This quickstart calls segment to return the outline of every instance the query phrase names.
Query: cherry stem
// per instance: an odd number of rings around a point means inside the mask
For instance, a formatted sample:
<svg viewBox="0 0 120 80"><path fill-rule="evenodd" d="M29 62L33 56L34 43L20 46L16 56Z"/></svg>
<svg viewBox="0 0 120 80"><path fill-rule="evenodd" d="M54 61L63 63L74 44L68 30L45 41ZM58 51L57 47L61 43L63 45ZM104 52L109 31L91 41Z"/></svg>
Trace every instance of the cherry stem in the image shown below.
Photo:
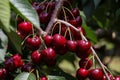
<svg viewBox="0 0 120 80"><path fill-rule="evenodd" d="M56 19L61 8L63 3L63 0L56 0L55 8L51 17L50 22L49 22L45 31L47 34L49 33L53 25L56 21Z"/></svg>
<svg viewBox="0 0 120 80"><path fill-rule="evenodd" d="M107 77L107 80L111 80L110 79L105 69L105 67L99 58L97 54L91 45L91 49L94 56L95 56L99 63L104 72L106 77ZM81 33L83 32L81 32L74 26L67 22L62 20L56 19L57 22L60 22L64 24L69 27L73 28L75 31L80 32L81 36L84 40L88 41L86 37Z"/></svg>

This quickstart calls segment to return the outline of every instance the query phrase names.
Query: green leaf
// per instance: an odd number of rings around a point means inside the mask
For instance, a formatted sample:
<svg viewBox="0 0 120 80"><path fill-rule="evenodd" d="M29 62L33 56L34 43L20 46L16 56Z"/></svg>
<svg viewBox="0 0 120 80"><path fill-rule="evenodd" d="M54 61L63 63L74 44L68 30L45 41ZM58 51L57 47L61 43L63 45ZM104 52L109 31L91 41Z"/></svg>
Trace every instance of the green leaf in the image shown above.
<svg viewBox="0 0 120 80"><path fill-rule="evenodd" d="M97 23L99 27L103 28L103 26L102 22L100 22L94 15L93 18Z"/></svg>
<svg viewBox="0 0 120 80"><path fill-rule="evenodd" d="M11 32L7 33L7 35L10 41L12 46L16 49L17 52L22 53L21 50L21 43L22 41L20 37L19 37L14 29L11 29Z"/></svg>
<svg viewBox="0 0 120 80"><path fill-rule="evenodd" d="M9 24L10 18L10 9L9 0L3 0L5 1L1 0L0 1L0 22L3 26L0 27L5 30L7 32L11 31L10 30Z"/></svg>
<svg viewBox="0 0 120 80"><path fill-rule="evenodd" d="M3 35L1 36L0 37L0 63L2 63L5 59L5 55L7 48L8 42L8 38L7 37L1 29L0 30L0 35Z"/></svg>
<svg viewBox="0 0 120 80"><path fill-rule="evenodd" d="M92 41L96 43L98 40L97 41L97 36L93 30L85 24L82 24L82 27L85 29L87 37Z"/></svg>
<svg viewBox="0 0 120 80"><path fill-rule="evenodd" d="M48 80L66 80L64 77L60 76L53 76L49 75L48 78Z"/></svg>
<svg viewBox="0 0 120 80"><path fill-rule="evenodd" d="M12 8L15 12L16 10L16 13L20 15L23 19L25 19L29 21L38 29L40 29L40 25L38 16L35 10L34 10L32 6L28 1L29 0L10 0L11 6L12 4Z"/></svg>
<svg viewBox="0 0 120 80"><path fill-rule="evenodd" d="M36 80L36 78L34 74L33 73L23 72L24 73L20 73L19 76L18 74L14 80Z"/></svg>

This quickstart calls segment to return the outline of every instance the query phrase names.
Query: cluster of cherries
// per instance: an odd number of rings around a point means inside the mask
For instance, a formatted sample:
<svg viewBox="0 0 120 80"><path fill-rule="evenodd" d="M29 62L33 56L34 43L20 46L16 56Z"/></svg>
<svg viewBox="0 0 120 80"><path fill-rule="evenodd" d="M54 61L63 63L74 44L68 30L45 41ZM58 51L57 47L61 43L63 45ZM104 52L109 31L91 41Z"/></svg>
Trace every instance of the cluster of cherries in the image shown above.
<svg viewBox="0 0 120 80"><path fill-rule="evenodd" d="M24 42L24 46L28 48L26 49L29 49L31 53L30 56L30 62L26 63L22 60L22 58L19 54L15 54L12 56L6 59L4 63L4 68L0 69L0 79L4 80L8 80L9 74L13 72L14 73L18 68L22 70L21 71L29 72L33 70L34 70L35 66L33 65L41 66L45 64L45 65L50 66L55 66L57 61L56 56L59 55L63 55L67 53L68 51L74 53L75 53L75 55L81 59L79 62L79 66L81 67L77 70L76 75L77 79L80 80L84 80L88 78L88 79L93 80L107 80L101 68L90 69L92 65L92 60L88 58L91 52L91 42L83 39L82 38L80 34L81 31L82 34L85 35L85 31L84 30L81 26L82 24L82 20L78 8L73 8L75 9L66 8L71 5L69 4L73 1L71 0L67 0L69 1L65 1L61 10L59 14L58 18L70 23L71 24L76 27L80 32L73 30L73 28L69 27L64 24L57 22L54 24L51 30L51 34L49 34L45 36L41 36L41 35L37 33L37 30L30 22L21 20L21 18L18 22L17 33ZM55 3L54 1L50 1L48 2L40 2L42 3L37 2L33 2L32 5L37 12L38 13L42 29L45 30L50 20L52 14L55 7ZM120 80L120 76L116 76L115 78L110 74L108 74L110 78L110 80ZM40 79L41 80L47 80L49 79L45 76L41 76ZM32 72L36 74L34 71Z"/></svg>

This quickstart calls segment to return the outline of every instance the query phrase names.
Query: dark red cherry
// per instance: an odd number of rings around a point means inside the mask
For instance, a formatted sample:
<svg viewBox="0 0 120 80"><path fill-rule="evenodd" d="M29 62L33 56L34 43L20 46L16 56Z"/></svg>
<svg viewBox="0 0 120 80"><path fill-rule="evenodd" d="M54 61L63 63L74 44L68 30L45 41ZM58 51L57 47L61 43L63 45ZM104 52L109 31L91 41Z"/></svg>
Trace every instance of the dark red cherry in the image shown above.
<svg viewBox="0 0 120 80"><path fill-rule="evenodd" d="M52 43L53 37L49 35L47 35L44 37L44 41L47 47L53 46L52 45Z"/></svg>
<svg viewBox="0 0 120 80"><path fill-rule="evenodd" d="M37 12L39 14L43 11L45 10L46 6L44 4L38 5L41 3L37 2L33 2L32 5L33 7Z"/></svg>
<svg viewBox="0 0 120 80"><path fill-rule="evenodd" d="M76 55L80 58L84 58L82 59L89 57L90 53L91 53L91 49L84 51L82 51L82 52L78 50L77 52L76 50Z"/></svg>
<svg viewBox="0 0 120 80"><path fill-rule="evenodd" d="M60 48L53 47L55 50L57 54L63 55L67 53L67 48L65 44L63 47L58 47Z"/></svg>
<svg viewBox="0 0 120 80"><path fill-rule="evenodd" d="M0 79L3 80L8 76L8 73L6 69L5 68L1 68L3 69L0 69Z"/></svg>
<svg viewBox="0 0 120 80"><path fill-rule="evenodd" d="M18 26L18 31L19 31L23 34L27 35L31 33L32 33L32 24L29 22L21 22Z"/></svg>
<svg viewBox="0 0 120 80"><path fill-rule="evenodd" d="M36 50L40 47L41 43L41 39L37 36L33 36L35 37L29 37L25 40L27 41L25 42L27 47L31 50Z"/></svg>
<svg viewBox="0 0 120 80"><path fill-rule="evenodd" d="M76 51L77 42L72 40L67 40L66 44L67 48L69 51L74 52Z"/></svg>
<svg viewBox="0 0 120 80"><path fill-rule="evenodd" d="M78 80L85 80L86 79L88 74L88 70L87 70L83 68L79 68L77 71L77 72L76 76Z"/></svg>
<svg viewBox="0 0 120 80"><path fill-rule="evenodd" d="M48 5L49 10L52 11L54 10L55 6L55 2L49 2Z"/></svg>
<svg viewBox="0 0 120 80"><path fill-rule="evenodd" d="M28 63L26 64L24 64L21 69L23 72L30 72L33 68L32 64Z"/></svg>
<svg viewBox="0 0 120 80"><path fill-rule="evenodd" d="M103 76L103 72L102 69L98 68L94 69L89 70L88 77L90 80L102 80Z"/></svg>
<svg viewBox="0 0 120 80"><path fill-rule="evenodd" d="M51 14L50 16L50 13L45 12L41 12L43 13L40 13L39 17L40 21L40 23L45 24L49 22Z"/></svg>
<svg viewBox="0 0 120 80"><path fill-rule="evenodd" d="M12 71L16 70L16 67L14 66L14 62L12 57L8 58L5 60L4 66L5 64L5 69L8 71Z"/></svg>
<svg viewBox="0 0 120 80"><path fill-rule="evenodd" d="M54 60L47 61L45 62L48 67L52 67L55 66L57 61L55 60L57 59L52 59Z"/></svg>
<svg viewBox="0 0 120 80"><path fill-rule="evenodd" d="M45 76L43 76L39 78L41 79L39 80L47 80L49 79Z"/></svg>
<svg viewBox="0 0 120 80"><path fill-rule="evenodd" d="M87 58L82 58L79 62L80 69L81 68L89 69L92 65L92 60Z"/></svg>
<svg viewBox="0 0 120 80"><path fill-rule="evenodd" d="M77 50L81 52L84 52L89 50L91 46L91 45L90 41L80 40L78 41L77 42Z"/></svg>
<svg viewBox="0 0 120 80"><path fill-rule="evenodd" d="M115 79L113 80L120 80L120 76L115 76Z"/></svg>
<svg viewBox="0 0 120 80"><path fill-rule="evenodd" d="M80 40L81 38L80 31L81 32L82 32L84 36L86 34L84 29L80 26L77 27L77 28L80 32L76 32L75 30L74 35L75 40Z"/></svg>
<svg viewBox="0 0 120 80"><path fill-rule="evenodd" d="M73 20L69 20L69 23L76 27L79 26L78 21L77 23L76 19L71 19Z"/></svg>
<svg viewBox="0 0 120 80"><path fill-rule="evenodd" d="M110 74L108 72L108 78L109 76L110 80L114 80L114 77ZM102 80L107 80L106 76L104 75Z"/></svg>
<svg viewBox="0 0 120 80"><path fill-rule="evenodd" d="M82 18L79 16L78 16L75 18L77 23L78 23L79 26L78 27L82 25Z"/></svg>
<svg viewBox="0 0 120 80"><path fill-rule="evenodd" d="M53 37L53 43L52 41L53 46L55 46L57 48L63 47L66 43L66 38L63 36L59 34L55 34Z"/></svg>
<svg viewBox="0 0 120 80"><path fill-rule="evenodd" d="M75 9L71 9L73 10L71 11L75 18L76 17L80 15L79 10L78 8L73 8Z"/></svg>
<svg viewBox="0 0 120 80"><path fill-rule="evenodd" d="M55 59L56 55L56 53L54 49L52 48L48 48L41 51L41 52L43 56L43 59L45 62L50 61Z"/></svg>
<svg viewBox="0 0 120 80"><path fill-rule="evenodd" d="M42 54L37 51L33 51L31 55L32 62L36 64L39 64L42 60Z"/></svg>
<svg viewBox="0 0 120 80"><path fill-rule="evenodd" d="M22 58L19 54L15 54L14 56L13 54L13 58L14 66L17 68L22 67L24 63L23 64Z"/></svg>

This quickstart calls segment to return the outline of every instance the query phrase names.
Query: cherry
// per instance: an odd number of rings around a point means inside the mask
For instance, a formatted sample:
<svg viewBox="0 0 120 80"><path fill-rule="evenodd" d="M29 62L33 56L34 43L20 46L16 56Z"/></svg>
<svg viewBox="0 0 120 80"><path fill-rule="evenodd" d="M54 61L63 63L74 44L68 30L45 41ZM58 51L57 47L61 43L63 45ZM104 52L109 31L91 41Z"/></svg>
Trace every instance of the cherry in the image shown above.
<svg viewBox="0 0 120 80"><path fill-rule="evenodd" d="M49 2L48 5L49 10L52 11L54 10L55 6L55 2Z"/></svg>
<svg viewBox="0 0 120 80"><path fill-rule="evenodd" d="M80 33L81 31L84 36L85 34L85 30L80 26L77 27L77 28L80 32L76 32L75 30L74 35L75 40L80 40L81 38L81 37Z"/></svg>
<svg viewBox="0 0 120 80"><path fill-rule="evenodd" d="M87 58L82 59L84 58L82 58L79 62L80 69L81 68L89 69L92 65L92 60L91 60Z"/></svg>
<svg viewBox="0 0 120 80"><path fill-rule="evenodd" d="M25 42L27 47L31 50L36 50L40 47L41 43L41 39L37 36L33 36L35 37L29 37L25 40L27 41Z"/></svg>
<svg viewBox="0 0 120 80"><path fill-rule="evenodd" d="M40 5L39 4L41 3L37 2L33 2L32 5L39 15L42 11L44 11L46 7L44 4Z"/></svg>
<svg viewBox="0 0 120 80"><path fill-rule="evenodd" d="M23 62L20 55L18 54L17 54L13 55L13 56L6 59L4 65L5 63L5 66L6 70L11 71L13 71L17 69L18 68L23 66Z"/></svg>
<svg viewBox="0 0 120 80"><path fill-rule="evenodd" d="M112 75L108 73L108 78L109 76L110 80L114 80L113 76ZM106 76L104 75L102 80L107 80Z"/></svg>
<svg viewBox="0 0 120 80"><path fill-rule="evenodd" d="M40 23L45 24L49 22L51 14L46 12L42 12L42 14L41 12L39 16L40 22Z"/></svg>
<svg viewBox="0 0 120 80"><path fill-rule="evenodd" d="M9 71L12 71L16 69L14 65L13 58L11 57L6 59L4 65L5 63L5 69Z"/></svg>
<svg viewBox="0 0 120 80"><path fill-rule="evenodd" d="M0 79L4 80L8 75L8 73L6 69L5 68L1 68L3 69L0 69Z"/></svg>
<svg viewBox="0 0 120 80"><path fill-rule="evenodd" d="M90 55L91 51L91 49L89 49L89 50L81 52L80 51L76 51L76 55L80 58L84 58L83 59L88 57Z"/></svg>
<svg viewBox="0 0 120 80"><path fill-rule="evenodd" d="M77 42L72 40L67 40L66 44L67 48L69 51L74 52L76 51Z"/></svg>
<svg viewBox="0 0 120 80"><path fill-rule="evenodd" d="M87 70L83 68L79 68L77 71L76 77L77 75L78 80L85 80L86 79L88 74L88 70Z"/></svg>
<svg viewBox="0 0 120 80"><path fill-rule="evenodd" d="M115 76L115 79L113 80L120 80L120 76Z"/></svg>
<svg viewBox="0 0 120 80"><path fill-rule="evenodd" d="M45 76L43 76L39 78L41 79L39 80L47 80L49 79Z"/></svg>
<svg viewBox="0 0 120 80"><path fill-rule="evenodd" d="M22 64L24 64L20 55L19 54L15 54L14 56L13 54L13 61L16 68L18 68L22 66L24 65Z"/></svg>
<svg viewBox="0 0 120 80"><path fill-rule="evenodd" d="M77 50L81 52L84 52L89 50L91 46L91 45L90 41L80 40L78 41L77 42Z"/></svg>
<svg viewBox="0 0 120 80"><path fill-rule="evenodd" d="M67 53L67 49L65 44L63 47L58 47L60 48L53 47L55 50L57 54L63 55Z"/></svg>
<svg viewBox="0 0 120 80"><path fill-rule="evenodd" d="M24 64L21 69L23 72L30 72L33 68L32 64L28 63L26 64Z"/></svg>
<svg viewBox="0 0 120 80"><path fill-rule="evenodd" d="M52 41L53 45L54 46L57 48L63 47L66 43L66 38L63 36L59 34L55 34L53 37L53 43Z"/></svg>
<svg viewBox="0 0 120 80"><path fill-rule="evenodd" d="M80 15L79 10L78 8L73 8L75 9L71 9L73 10L71 11L75 18L76 17Z"/></svg>
<svg viewBox="0 0 120 80"><path fill-rule="evenodd" d="M44 41L47 47L53 46L52 45L52 43L53 37L49 35L47 35L44 37Z"/></svg>
<svg viewBox="0 0 120 80"><path fill-rule="evenodd" d="M49 62L55 59L56 55L56 53L54 49L50 47L50 48L45 49L41 51L41 52L43 56L43 60L46 62L48 62L49 60Z"/></svg>
<svg viewBox="0 0 120 80"><path fill-rule="evenodd" d="M103 76L103 72L102 69L98 68L94 69L89 70L88 77L90 80L102 80Z"/></svg>
<svg viewBox="0 0 120 80"><path fill-rule="evenodd" d="M76 21L80 27L82 24L82 18L79 16L77 16L76 19Z"/></svg>
<svg viewBox="0 0 120 80"><path fill-rule="evenodd" d="M42 54L37 51L33 51L31 55L32 62L36 64L39 64L42 60Z"/></svg>
<svg viewBox="0 0 120 80"><path fill-rule="evenodd" d="M76 27L79 26L78 21L77 23L76 19L71 19L73 20L69 20L69 23Z"/></svg>
<svg viewBox="0 0 120 80"><path fill-rule="evenodd" d="M18 26L18 31L25 35L27 35L31 33L32 33L32 24L29 22L21 22Z"/></svg>

